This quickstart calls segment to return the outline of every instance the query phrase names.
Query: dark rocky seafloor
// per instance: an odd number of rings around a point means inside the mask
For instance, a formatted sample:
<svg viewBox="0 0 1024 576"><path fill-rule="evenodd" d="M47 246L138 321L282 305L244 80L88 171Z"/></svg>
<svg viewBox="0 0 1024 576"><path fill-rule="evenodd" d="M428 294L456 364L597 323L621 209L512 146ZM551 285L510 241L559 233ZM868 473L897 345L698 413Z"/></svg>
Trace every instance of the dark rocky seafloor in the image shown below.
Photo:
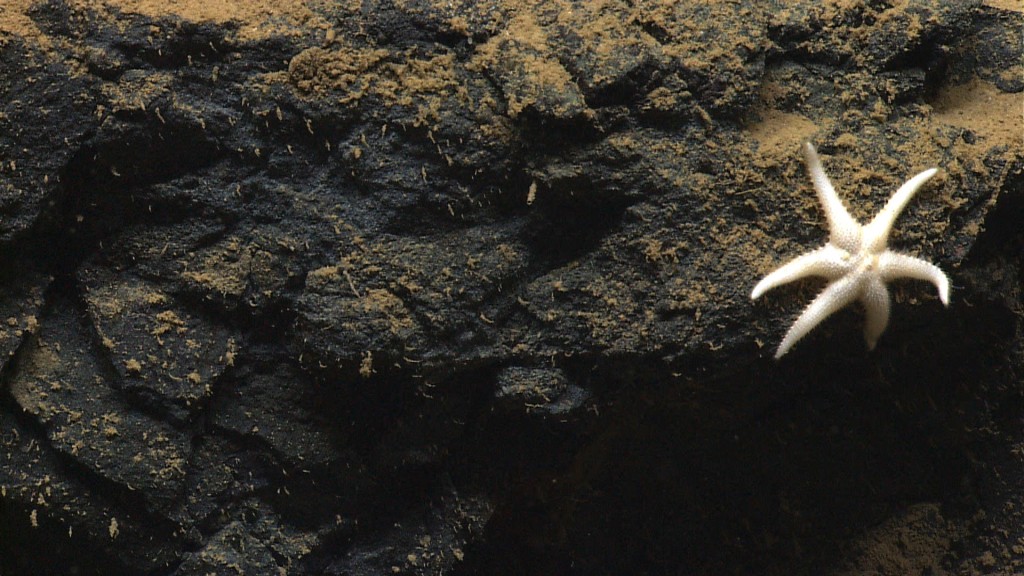
<svg viewBox="0 0 1024 576"><path fill-rule="evenodd" d="M1015 1L427 1L8 0L0 15L0 576L47 574L207 575L500 575L553 574L975 575L1024 573L1024 11ZM856 218L868 220L905 179L933 165L943 169L912 201L893 230L892 245L940 265L953 281L951 306L944 308L927 282L895 282L891 323L875 351L866 352L858 307L836 313L777 363L771 356L791 322L822 287L820 280L793 283L751 303L750 288L776 265L825 241L827 230L798 149L808 139L817 145L827 172Z"/></svg>

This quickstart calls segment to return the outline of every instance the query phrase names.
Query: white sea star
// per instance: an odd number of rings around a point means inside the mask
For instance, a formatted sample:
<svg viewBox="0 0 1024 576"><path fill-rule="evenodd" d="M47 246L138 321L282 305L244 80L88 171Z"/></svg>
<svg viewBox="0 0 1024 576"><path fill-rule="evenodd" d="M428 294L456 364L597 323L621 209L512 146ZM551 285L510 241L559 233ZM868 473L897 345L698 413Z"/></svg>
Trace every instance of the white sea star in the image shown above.
<svg viewBox="0 0 1024 576"><path fill-rule="evenodd" d="M822 247L799 256L764 277L753 289L751 298L756 299L769 289L809 276L822 276L830 283L807 307L788 330L775 355L776 359L781 358L798 341L829 316L856 300L861 302L866 312L864 334L868 349L873 349L889 321L890 301L886 283L896 278L910 278L929 281L937 287L940 300L947 306L949 301L949 281L945 274L935 265L921 259L887 249L888 238L894 222L909 201L921 186L938 172L937 168L928 169L910 179L897 190L877 215L865 227L858 223L849 213L824 172L814 147L808 142L803 147L806 163L820 202L824 209L830 232L829 241Z"/></svg>

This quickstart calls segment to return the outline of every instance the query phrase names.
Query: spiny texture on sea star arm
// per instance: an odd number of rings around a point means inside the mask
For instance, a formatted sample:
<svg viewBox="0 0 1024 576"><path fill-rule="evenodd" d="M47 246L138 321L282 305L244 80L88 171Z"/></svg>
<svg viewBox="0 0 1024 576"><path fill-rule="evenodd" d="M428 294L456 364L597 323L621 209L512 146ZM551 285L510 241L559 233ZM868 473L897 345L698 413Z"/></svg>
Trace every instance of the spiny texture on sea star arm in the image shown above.
<svg viewBox="0 0 1024 576"><path fill-rule="evenodd" d="M809 143L804 144L805 160L819 200L824 209L830 232L829 241L822 247L799 256L764 277L753 289L751 298L756 299L772 288L809 276L825 277L830 283L800 315L787 332L775 355L776 360L787 353L792 346L830 315L855 301L860 301L866 312L864 335L868 348L873 350L889 321L890 305L887 283L900 277L929 281L936 286L942 304L949 306L949 280L936 265L912 256L887 250L888 238L896 219L920 187L937 173L936 167L929 169L911 178L897 190L877 215L864 227L851 216L826 175L814 147Z"/></svg>

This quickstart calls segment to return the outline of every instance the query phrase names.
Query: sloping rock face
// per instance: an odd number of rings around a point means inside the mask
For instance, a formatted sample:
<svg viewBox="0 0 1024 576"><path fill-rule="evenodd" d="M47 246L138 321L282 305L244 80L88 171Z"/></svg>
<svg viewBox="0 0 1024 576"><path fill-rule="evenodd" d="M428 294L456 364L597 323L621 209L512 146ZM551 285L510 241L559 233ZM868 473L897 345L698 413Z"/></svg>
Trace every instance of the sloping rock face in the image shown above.
<svg viewBox="0 0 1024 576"><path fill-rule="evenodd" d="M43 574L437 574L990 574L1024 570L1024 382L1024 78L1020 5L1003 1L804 2L452 1L309 2L298 1L11 0L0 15L0 575ZM755 281L784 260L821 243L827 232L798 151L809 139L855 217L868 219L906 178L933 165L943 170L900 217L891 243L940 265L953 280L952 305L944 310L928 284L895 284L892 324L874 352L865 352L856 308L828 320L778 363L770 358L786 327L821 285L807 280L750 303Z"/></svg>

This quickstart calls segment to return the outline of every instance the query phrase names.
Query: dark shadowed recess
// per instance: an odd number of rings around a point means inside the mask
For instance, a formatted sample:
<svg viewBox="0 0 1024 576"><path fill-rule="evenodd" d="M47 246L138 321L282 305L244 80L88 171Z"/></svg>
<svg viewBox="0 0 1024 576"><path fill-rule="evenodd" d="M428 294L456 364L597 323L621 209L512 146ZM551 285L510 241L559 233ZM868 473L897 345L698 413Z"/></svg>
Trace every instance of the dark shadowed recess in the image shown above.
<svg viewBox="0 0 1024 576"><path fill-rule="evenodd" d="M994 209L988 214L985 223L985 233L979 236L971 251L970 258L976 262L985 262L999 255L1012 258L1016 257L1024 263L1024 189L1024 166L1009 167L1006 187Z"/></svg>
<svg viewBox="0 0 1024 576"><path fill-rule="evenodd" d="M0 554L0 574L7 576L25 575L56 576L63 574L91 574L130 573L127 567L117 559L98 552L87 538L69 537L63 524L45 516L34 527L28 523L32 510L5 500L0 500L0 536L3 540L4 550L16 551L21 549L39 550L45 541L48 567L38 565L39 554L23 555L15 553Z"/></svg>
<svg viewBox="0 0 1024 576"><path fill-rule="evenodd" d="M496 509L481 544L472 545L454 574L624 574L642 565L649 574L821 574L842 555L839 545L914 503L939 502L946 517L969 521L989 472L976 458L1002 444L990 430L1014 430L1019 399L1007 344L1017 327L1000 302L975 302L969 311L949 315L956 318L958 338L980 343L966 351L958 342L939 340L907 342L899 355L884 342L872 355L866 355L853 317L835 329L851 335L844 343L840 335L803 344L793 352L806 360L778 363L765 359L737 367L679 365L667 370L656 361L638 362L635 357L598 364L590 372L597 388L617 388L616 400L601 405L590 437L561 471L515 492ZM922 314L904 314L897 309L894 325L933 322Z"/></svg>

